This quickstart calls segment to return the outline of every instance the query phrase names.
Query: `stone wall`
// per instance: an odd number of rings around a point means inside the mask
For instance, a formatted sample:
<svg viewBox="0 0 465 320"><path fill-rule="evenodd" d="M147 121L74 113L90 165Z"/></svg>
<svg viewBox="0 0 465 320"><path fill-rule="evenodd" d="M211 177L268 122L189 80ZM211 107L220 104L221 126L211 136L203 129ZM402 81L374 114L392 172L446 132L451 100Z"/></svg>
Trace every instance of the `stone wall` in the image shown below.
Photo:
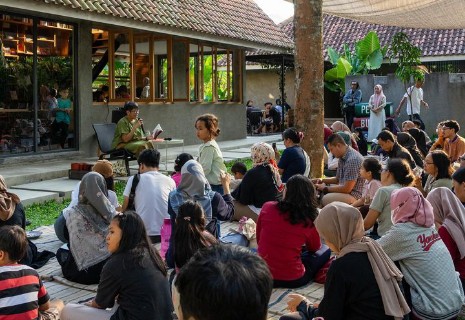
<svg viewBox="0 0 465 320"><path fill-rule="evenodd" d="M429 105L430 109L421 108L420 114L425 124L427 133L430 135L434 134L438 122L449 119L456 120L465 128L465 110L464 106L465 96L465 74L433 73L426 75L423 87L424 95L424 99ZM373 93L373 87L378 83L382 85L384 93L389 101L393 102L393 109L396 109L405 92L403 84L392 74L387 76L379 77L370 74L361 76L351 76L346 78L346 87L349 88L351 80L357 80L363 93L363 102L368 102L369 98ZM408 119L406 111L406 104L404 104L401 114L395 122L400 126L402 122ZM465 130L464 128L460 133L463 137Z"/></svg>

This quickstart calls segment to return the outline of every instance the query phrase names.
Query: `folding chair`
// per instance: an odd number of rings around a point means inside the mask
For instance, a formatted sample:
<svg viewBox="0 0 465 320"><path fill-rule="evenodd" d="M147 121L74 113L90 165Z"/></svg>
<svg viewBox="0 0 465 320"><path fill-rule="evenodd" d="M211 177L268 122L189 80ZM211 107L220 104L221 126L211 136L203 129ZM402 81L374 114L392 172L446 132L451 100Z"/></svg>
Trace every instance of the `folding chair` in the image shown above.
<svg viewBox="0 0 465 320"><path fill-rule="evenodd" d="M96 134L99 147L101 153L99 157L99 160L105 159L110 160L116 160L120 159L124 160L127 173L128 177L130 174L129 161L137 160L134 154L130 152L123 148L117 149L111 148L112 141L115 133L116 127L116 123L106 123L104 124L92 124L93 128Z"/></svg>

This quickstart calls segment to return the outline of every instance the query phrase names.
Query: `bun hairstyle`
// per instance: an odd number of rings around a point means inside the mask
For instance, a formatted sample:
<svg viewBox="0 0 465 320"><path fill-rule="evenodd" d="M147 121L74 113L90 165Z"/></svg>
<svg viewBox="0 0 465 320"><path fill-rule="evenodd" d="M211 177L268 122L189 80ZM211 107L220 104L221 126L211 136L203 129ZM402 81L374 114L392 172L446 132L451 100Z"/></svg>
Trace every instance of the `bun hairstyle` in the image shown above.
<svg viewBox="0 0 465 320"><path fill-rule="evenodd" d="M174 169L176 172L180 172L182 167L187 161L195 159L193 157L193 156L187 153L180 153L175 160L175 164Z"/></svg>
<svg viewBox="0 0 465 320"><path fill-rule="evenodd" d="M298 144L301 142L304 137L304 135L302 132L296 131L298 130L294 127L292 127L285 130L282 135L284 140L286 139L290 139L293 143Z"/></svg>
<svg viewBox="0 0 465 320"><path fill-rule="evenodd" d="M220 133L219 125L219 121L217 117L215 115L211 114L204 114L196 118L195 124L199 121L203 121L205 126L210 133L215 137L218 137Z"/></svg>

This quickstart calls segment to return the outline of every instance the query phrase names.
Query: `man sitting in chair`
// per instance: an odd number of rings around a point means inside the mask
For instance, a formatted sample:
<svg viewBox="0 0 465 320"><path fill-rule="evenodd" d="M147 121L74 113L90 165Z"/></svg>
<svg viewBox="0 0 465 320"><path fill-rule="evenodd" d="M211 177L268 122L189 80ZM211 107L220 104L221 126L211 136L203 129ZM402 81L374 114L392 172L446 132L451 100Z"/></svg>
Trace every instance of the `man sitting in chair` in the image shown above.
<svg viewBox="0 0 465 320"><path fill-rule="evenodd" d="M137 158L141 152L146 149L153 149L153 144L149 141L152 137L150 135L146 135L143 129L143 123L142 119L138 118L139 110L137 103L130 101L125 104L124 109L126 113L126 116L120 119L117 124L114 137L112 143L112 148L116 148L118 149L123 148L134 154Z"/></svg>

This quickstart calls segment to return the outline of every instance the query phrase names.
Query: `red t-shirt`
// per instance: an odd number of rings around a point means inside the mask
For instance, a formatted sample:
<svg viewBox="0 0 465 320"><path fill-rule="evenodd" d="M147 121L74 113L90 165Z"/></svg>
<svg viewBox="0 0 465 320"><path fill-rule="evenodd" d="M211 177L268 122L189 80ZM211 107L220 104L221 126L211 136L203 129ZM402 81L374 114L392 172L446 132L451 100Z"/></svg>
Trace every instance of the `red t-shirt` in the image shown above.
<svg viewBox="0 0 465 320"><path fill-rule="evenodd" d="M274 279L288 281L299 279L304 275L305 268L301 260L301 249L304 243L309 251L316 251L321 247L321 243L319 235L312 222L306 228L301 224L293 225L285 219L287 215L281 214L276 202L267 202L263 206L259 215L257 225L258 254L266 261Z"/></svg>
<svg viewBox="0 0 465 320"><path fill-rule="evenodd" d="M447 229L443 226L441 226L438 231L439 234L446 246L451 255L455 268L456 271L460 273L460 278L465 279L465 258L463 259L460 258L460 252L454 240L449 233Z"/></svg>

